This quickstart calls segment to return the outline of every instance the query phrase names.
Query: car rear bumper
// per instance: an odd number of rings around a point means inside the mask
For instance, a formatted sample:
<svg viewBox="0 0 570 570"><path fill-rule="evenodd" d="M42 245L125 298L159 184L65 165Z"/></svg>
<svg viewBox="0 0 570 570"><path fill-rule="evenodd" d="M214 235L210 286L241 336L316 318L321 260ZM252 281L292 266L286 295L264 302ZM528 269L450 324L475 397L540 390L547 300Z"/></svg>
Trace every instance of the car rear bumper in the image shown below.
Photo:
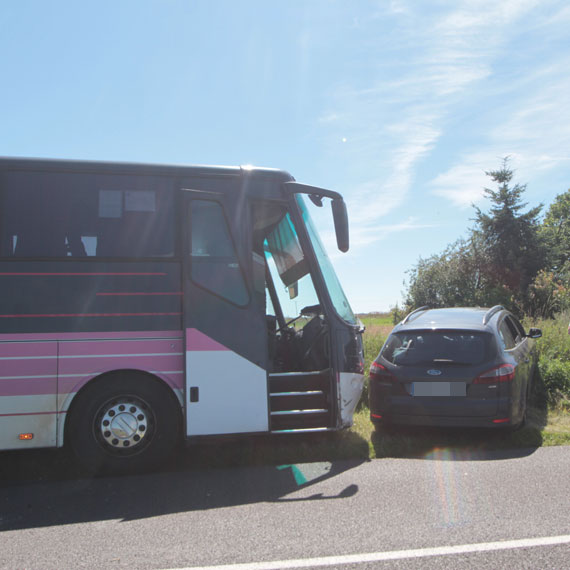
<svg viewBox="0 0 570 570"><path fill-rule="evenodd" d="M409 425L458 426L473 427L510 425L510 421L501 421L511 417L512 411L512 401L510 397L487 399L477 399L465 397L430 397L390 396L381 399L371 398L370 404L371 418L374 423L385 421L396 424Z"/></svg>
<svg viewBox="0 0 570 570"><path fill-rule="evenodd" d="M510 420L505 422L495 423L496 420L502 420L506 418L496 416L488 417L476 417L454 416L445 417L439 416L402 415L384 414L381 418L375 417L371 414L371 420L375 425L389 424L407 426L423 426L446 427L490 427L498 429L508 427L512 425Z"/></svg>

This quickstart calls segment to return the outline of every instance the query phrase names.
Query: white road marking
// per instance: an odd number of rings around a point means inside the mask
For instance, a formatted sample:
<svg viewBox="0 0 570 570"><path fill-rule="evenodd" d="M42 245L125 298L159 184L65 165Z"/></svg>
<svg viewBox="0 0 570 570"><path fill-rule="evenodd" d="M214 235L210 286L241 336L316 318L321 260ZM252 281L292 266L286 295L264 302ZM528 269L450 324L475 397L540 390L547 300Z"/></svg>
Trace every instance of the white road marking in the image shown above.
<svg viewBox="0 0 570 570"><path fill-rule="evenodd" d="M231 564L195 567L179 568L175 570L271 570L342 565L416 558L506 550L566 544L570 544L570 535L556 536L471 544L382 552L332 556L313 558Z"/></svg>

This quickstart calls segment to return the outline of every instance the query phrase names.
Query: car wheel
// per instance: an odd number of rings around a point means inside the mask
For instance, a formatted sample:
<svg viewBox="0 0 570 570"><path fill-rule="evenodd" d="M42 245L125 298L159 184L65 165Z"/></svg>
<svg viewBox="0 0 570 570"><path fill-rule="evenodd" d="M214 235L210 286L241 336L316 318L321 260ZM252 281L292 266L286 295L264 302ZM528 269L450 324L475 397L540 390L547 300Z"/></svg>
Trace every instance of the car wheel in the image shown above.
<svg viewBox="0 0 570 570"><path fill-rule="evenodd" d="M510 431L516 431L522 428L526 425L527 419L527 415L528 399L526 394L521 404L521 407L523 410L520 420L516 423L510 426Z"/></svg>
<svg viewBox="0 0 570 570"><path fill-rule="evenodd" d="M374 428L377 433L383 433L389 435L394 433L397 431L394 425L388 421L384 420L379 422L373 422Z"/></svg>
<svg viewBox="0 0 570 570"><path fill-rule="evenodd" d="M113 375L99 379L79 393L71 409L66 432L70 447L83 466L91 472L121 472L145 469L166 459L174 449L180 438L180 413L173 394L156 380L144 375L127 373Z"/></svg>

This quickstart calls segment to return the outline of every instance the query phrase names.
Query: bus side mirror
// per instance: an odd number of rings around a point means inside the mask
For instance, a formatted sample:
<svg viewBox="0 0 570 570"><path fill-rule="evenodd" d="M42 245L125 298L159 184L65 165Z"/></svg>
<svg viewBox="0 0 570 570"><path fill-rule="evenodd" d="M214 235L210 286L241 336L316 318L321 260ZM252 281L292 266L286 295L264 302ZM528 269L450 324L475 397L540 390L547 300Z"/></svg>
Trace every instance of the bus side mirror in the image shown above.
<svg viewBox="0 0 570 570"><path fill-rule="evenodd" d="M331 205L333 216L338 249L343 252L347 252L349 248L349 239L348 218L346 205L343 199L336 198L332 200Z"/></svg>

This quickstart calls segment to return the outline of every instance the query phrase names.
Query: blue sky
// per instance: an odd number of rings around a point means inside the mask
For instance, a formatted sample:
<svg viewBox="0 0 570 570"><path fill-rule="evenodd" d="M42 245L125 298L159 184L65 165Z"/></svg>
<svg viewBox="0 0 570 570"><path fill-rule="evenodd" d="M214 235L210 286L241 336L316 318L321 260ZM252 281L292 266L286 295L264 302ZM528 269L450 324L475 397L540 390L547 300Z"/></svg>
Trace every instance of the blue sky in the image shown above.
<svg viewBox="0 0 570 570"><path fill-rule="evenodd" d="M542 201L546 205L570 187L570 6L565 1L532 0L421 2L392 1L122 0L92 2L5 0L0 4L0 117L0 155L196 164L249 164L287 169L299 181L341 191L347 202L351 224L351 250L346 255L334 251L329 208L316 218L352 307L359 312L385 310L400 301L406 273L419 259L437 253L472 226L473 204L487 208L481 189L489 182L483 171L498 168L503 156L510 156L517 182L528 184L526 199L531 207Z"/></svg>

